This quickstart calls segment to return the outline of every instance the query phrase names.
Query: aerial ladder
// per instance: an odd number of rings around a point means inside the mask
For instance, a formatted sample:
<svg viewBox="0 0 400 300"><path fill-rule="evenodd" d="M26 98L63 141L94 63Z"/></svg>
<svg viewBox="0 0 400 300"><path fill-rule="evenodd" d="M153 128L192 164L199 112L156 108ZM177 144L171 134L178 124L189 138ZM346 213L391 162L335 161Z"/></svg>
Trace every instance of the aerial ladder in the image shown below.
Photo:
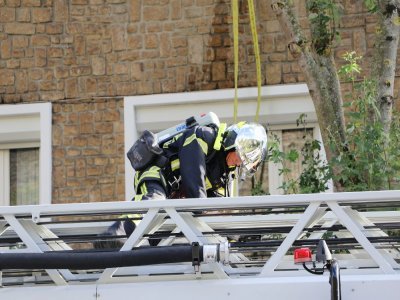
<svg viewBox="0 0 400 300"><path fill-rule="evenodd" d="M390 300L399 299L398 288L400 281L399 255L400 191L380 191L376 192L333 193L194 199L174 199L159 201L127 202L113 202L0 207L0 299L40 299L54 297L58 299L117 299L129 296L138 299L247 299L319 299L374 300L383 297ZM132 218L138 225L131 236L106 236L101 234L111 223L121 217ZM121 242L122 247L96 250L92 244L99 239Z"/></svg>

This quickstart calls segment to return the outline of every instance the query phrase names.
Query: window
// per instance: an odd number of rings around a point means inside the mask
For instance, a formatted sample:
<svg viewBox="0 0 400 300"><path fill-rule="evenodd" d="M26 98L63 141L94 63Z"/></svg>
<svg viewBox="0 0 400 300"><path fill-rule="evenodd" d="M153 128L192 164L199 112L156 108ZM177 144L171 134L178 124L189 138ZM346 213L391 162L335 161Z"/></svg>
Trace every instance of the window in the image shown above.
<svg viewBox="0 0 400 300"><path fill-rule="evenodd" d="M233 124L233 109L234 89L166 94L137 96L125 97L124 103L125 129L125 152L129 149L138 136L138 132L148 129L157 132L180 123L190 116L212 111L216 113L221 121L229 124ZM297 128L296 121L301 114L307 114L307 122L315 137L320 139L319 128L317 122L315 110L306 84L291 84L287 85L266 86L261 88L262 100L259 121L270 129L282 135L282 131ZM238 120L253 121L256 109L257 88L240 88L238 92ZM267 182L268 192L273 195L282 193L279 187L282 183L282 179L279 175L278 167L271 163L265 165L263 180ZM125 156L125 194L126 200L130 200L134 194L133 184L134 172L127 158ZM241 188L245 192L245 187Z"/></svg>
<svg viewBox="0 0 400 300"><path fill-rule="evenodd" d="M39 204L39 148L24 148L22 149L14 149L10 150L10 205L24 205Z"/></svg>
<svg viewBox="0 0 400 300"><path fill-rule="evenodd" d="M51 103L42 103L40 104L0 105L0 205L44 204L51 204L51 175L52 171L51 154Z"/></svg>

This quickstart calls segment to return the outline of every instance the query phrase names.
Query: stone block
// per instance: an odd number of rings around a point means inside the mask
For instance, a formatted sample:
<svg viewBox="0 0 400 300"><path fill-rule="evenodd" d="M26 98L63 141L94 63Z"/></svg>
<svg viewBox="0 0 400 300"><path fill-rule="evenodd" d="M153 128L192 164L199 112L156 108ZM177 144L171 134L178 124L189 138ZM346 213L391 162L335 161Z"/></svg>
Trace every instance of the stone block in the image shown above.
<svg viewBox="0 0 400 300"><path fill-rule="evenodd" d="M17 8L16 13L16 21L21 22L30 22L31 20L31 12L30 8Z"/></svg>
<svg viewBox="0 0 400 300"><path fill-rule="evenodd" d="M77 56L85 55L86 49L85 50L86 45L86 41L84 36L76 36L73 43L74 47L75 53Z"/></svg>
<svg viewBox="0 0 400 300"><path fill-rule="evenodd" d="M86 93L92 94L96 94L97 88L97 82L95 78L89 77L90 78L86 78L85 81Z"/></svg>
<svg viewBox="0 0 400 300"><path fill-rule="evenodd" d="M50 22L52 18L52 10L49 8L32 8L32 22L35 23L43 23Z"/></svg>
<svg viewBox="0 0 400 300"><path fill-rule="evenodd" d="M8 22L12 22L16 20L16 17L15 8L7 7L2 7L0 10L0 18L1 22L5 23Z"/></svg>
<svg viewBox="0 0 400 300"><path fill-rule="evenodd" d="M93 39L89 39L88 38L86 47L87 55L93 56L91 55L100 55L101 53L101 38L100 36Z"/></svg>
<svg viewBox="0 0 400 300"><path fill-rule="evenodd" d="M88 4L88 0L71 0L71 4L74 5L84 5Z"/></svg>
<svg viewBox="0 0 400 300"><path fill-rule="evenodd" d="M341 28L347 28L356 27L360 27L365 25L365 19L363 15L346 15L341 18Z"/></svg>
<svg viewBox="0 0 400 300"><path fill-rule="evenodd" d="M11 39L7 40L4 40L0 42L0 57L3 59L7 59L11 57Z"/></svg>
<svg viewBox="0 0 400 300"><path fill-rule="evenodd" d="M169 7L167 6L162 6L159 5L155 6L145 6L143 9L143 21L163 21L168 19L169 11Z"/></svg>
<svg viewBox="0 0 400 300"><path fill-rule="evenodd" d="M64 29L64 25L61 23L47 23L45 27L45 32L48 34L62 34Z"/></svg>
<svg viewBox="0 0 400 300"><path fill-rule="evenodd" d="M68 20L69 11L68 8L68 0L54 0L54 21L59 22L64 22Z"/></svg>
<svg viewBox="0 0 400 300"><path fill-rule="evenodd" d="M118 63L120 64L115 64L114 67L114 74L121 75L128 74L129 72L129 65L124 63Z"/></svg>
<svg viewBox="0 0 400 300"><path fill-rule="evenodd" d="M99 123L95 124L94 128L94 132L97 134L109 134L113 133L113 124L108 122L106 123Z"/></svg>
<svg viewBox="0 0 400 300"><path fill-rule="evenodd" d="M182 18L182 4L181 0L172 0L171 3L171 19L173 20L177 20Z"/></svg>
<svg viewBox="0 0 400 300"><path fill-rule="evenodd" d="M145 48L148 49L153 49L158 48L158 35L154 34L147 34L145 37Z"/></svg>
<svg viewBox="0 0 400 300"><path fill-rule="evenodd" d="M130 49L141 49L143 45L143 36L139 34L134 34L136 35L128 35L127 44L127 48Z"/></svg>
<svg viewBox="0 0 400 300"><path fill-rule="evenodd" d="M139 81L139 80L143 79L144 67L143 63L132 63L131 68L131 79Z"/></svg>
<svg viewBox="0 0 400 300"><path fill-rule="evenodd" d="M91 67L89 66L75 66L77 67L72 67L70 70L70 75L73 76L79 76L90 75L91 73Z"/></svg>
<svg viewBox="0 0 400 300"><path fill-rule="evenodd" d="M137 0L128 0L129 10L130 21L133 22L135 22L140 21L141 13L142 8L141 1Z"/></svg>
<svg viewBox="0 0 400 300"><path fill-rule="evenodd" d="M4 27L5 33L10 34L31 35L35 33L35 25L30 23L6 23Z"/></svg>
<svg viewBox="0 0 400 300"><path fill-rule="evenodd" d="M33 35L31 38L31 45L36 47L37 46L49 46L51 44L50 39L47 35L39 34L41 35Z"/></svg>
<svg viewBox="0 0 400 300"><path fill-rule="evenodd" d="M212 63L211 71L212 81L225 80L226 78L226 67L225 62L216 62Z"/></svg>
<svg viewBox="0 0 400 300"><path fill-rule="evenodd" d="M7 6L10 7L19 7L21 4L21 0L7 0L6 3L7 1Z"/></svg>
<svg viewBox="0 0 400 300"><path fill-rule="evenodd" d="M27 71L25 70L17 70L15 74L15 84L16 92L19 93L24 93L28 91L28 78Z"/></svg>
<svg viewBox="0 0 400 300"><path fill-rule="evenodd" d="M44 80L39 83L39 86L40 90L45 91L49 91L56 90L57 88L57 83L55 81L49 80Z"/></svg>
<svg viewBox="0 0 400 300"><path fill-rule="evenodd" d="M22 36L16 35L18 36L14 36L12 40L12 45L14 49L23 48L27 48L28 46L28 37L24 36Z"/></svg>
<svg viewBox="0 0 400 300"><path fill-rule="evenodd" d="M45 92L40 92L41 100L46 101L51 101L60 100L65 98L64 96L64 92L60 91L43 91Z"/></svg>
<svg viewBox="0 0 400 300"><path fill-rule="evenodd" d="M361 55L364 56L366 52L367 48L366 40L365 36L365 32L362 28L361 30L355 30L353 34L353 49L356 51L357 55Z"/></svg>
<svg viewBox="0 0 400 300"><path fill-rule="evenodd" d="M171 42L172 40L172 44L174 48L186 47L188 42L186 37L182 37L181 36L177 37L172 37Z"/></svg>
<svg viewBox="0 0 400 300"><path fill-rule="evenodd" d="M204 53L203 54L204 49L204 45L202 36L194 36L188 38L188 51L189 61L190 63L199 64L203 63Z"/></svg>
<svg viewBox="0 0 400 300"><path fill-rule="evenodd" d="M20 66L21 68L25 68L30 69L35 67L35 59L31 58L25 58L20 60Z"/></svg>
<svg viewBox="0 0 400 300"><path fill-rule="evenodd" d="M106 66L105 58L103 57L99 57L95 56L97 57L92 57L92 74L95 75L104 75L105 73L105 64Z"/></svg>
<svg viewBox="0 0 400 300"><path fill-rule="evenodd" d="M66 80L65 89L65 94L66 98L77 98L79 95L78 90L78 86L77 79L75 78L70 78Z"/></svg>
<svg viewBox="0 0 400 300"><path fill-rule="evenodd" d="M266 78L267 84L278 84L282 83L282 75L281 64L279 63L271 63L266 66Z"/></svg>
<svg viewBox="0 0 400 300"><path fill-rule="evenodd" d="M41 6L41 0L22 0L22 6L35 7Z"/></svg>
<svg viewBox="0 0 400 300"><path fill-rule="evenodd" d="M20 68L20 60L12 59L6 61L6 65L8 69L13 69Z"/></svg>
<svg viewBox="0 0 400 300"><path fill-rule="evenodd" d="M13 85L15 81L15 78L14 71L5 69L0 69L0 86L6 86Z"/></svg>
<svg viewBox="0 0 400 300"><path fill-rule="evenodd" d="M59 58L63 57L63 48L59 47L50 47L49 49L48 47L47 53L48 57L55 58Z"/></svg>
<svg viewBox="0 0 400 300"><path fill-rule="evenodd" d="M164 33L160 35L160 57L168 57L172 55L172 51L170 34L166 33Z"/></svg>
<svg viewBox="0 0 400 300"><path fill-rule="evenodd" d="M117 51L126 49L126 35L127 35L125 26L120 25L116 25L112 27L111 32L112 36L111 37L112 41L112 45L113 49Z"/></svg>

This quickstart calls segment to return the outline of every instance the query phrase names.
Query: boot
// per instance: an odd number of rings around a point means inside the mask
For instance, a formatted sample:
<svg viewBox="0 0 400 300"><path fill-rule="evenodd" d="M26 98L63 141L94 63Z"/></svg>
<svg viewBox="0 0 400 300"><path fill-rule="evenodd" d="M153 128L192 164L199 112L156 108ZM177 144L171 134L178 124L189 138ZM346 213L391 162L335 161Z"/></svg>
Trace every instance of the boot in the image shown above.
<svg viewBox="0 0 400 300"><path fill-rule="evenodd" d="M94 249L120 249L123 245L126 239L125 238L130 236L134 230L136 226L131 220L128 219L123 221L118 221L114 223L104 232L99 235L99 240L97 240L93 243ZM118 238L118 236L123 236L124 239Z"/></svg>

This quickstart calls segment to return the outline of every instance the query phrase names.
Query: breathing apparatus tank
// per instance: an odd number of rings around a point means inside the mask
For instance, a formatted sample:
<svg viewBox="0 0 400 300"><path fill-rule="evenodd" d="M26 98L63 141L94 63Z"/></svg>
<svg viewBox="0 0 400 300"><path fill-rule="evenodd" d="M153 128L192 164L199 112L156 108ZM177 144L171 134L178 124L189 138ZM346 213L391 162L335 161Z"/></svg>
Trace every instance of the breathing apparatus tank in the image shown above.
<svg viewBox="0 0 400 300"><path fill-rule="evenodd" d="M197 125L204 126L213 124L219 127L220 123L218 116L212 112L208 113L190 117L184 122L164 130L156 134L158 141L159 146L172 138L176 135L191 127L192 126Z"/></svg>

